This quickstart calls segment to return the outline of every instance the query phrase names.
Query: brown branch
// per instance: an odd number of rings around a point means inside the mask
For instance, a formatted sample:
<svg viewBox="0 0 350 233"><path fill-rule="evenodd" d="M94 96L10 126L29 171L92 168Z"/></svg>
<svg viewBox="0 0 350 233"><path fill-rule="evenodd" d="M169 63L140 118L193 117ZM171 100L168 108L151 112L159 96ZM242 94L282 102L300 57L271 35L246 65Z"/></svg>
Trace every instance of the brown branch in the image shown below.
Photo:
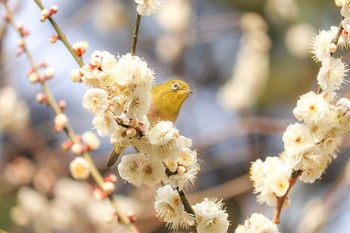
<svg viewBox="0 0 350 233"><path fill-rule="evenodd" d="M293 171L289 179L289 186L285 194L281 197L277 197L277 204L275 209L274 214L272 221L275 224L279 224L280 222L280 217L283 206L292 188L295 184L302 173L302 171L298 170L300 171Z"/></svg>
<svg viewBox="0 0 350 233"><path fill-rule="evenodd" d="M133 32L133 36L131 46L130 52L133 57L136 53L136 48L138 36L139 28L141 20L141 15L137 13L136 14L136 18L134 27Z"/></svg>

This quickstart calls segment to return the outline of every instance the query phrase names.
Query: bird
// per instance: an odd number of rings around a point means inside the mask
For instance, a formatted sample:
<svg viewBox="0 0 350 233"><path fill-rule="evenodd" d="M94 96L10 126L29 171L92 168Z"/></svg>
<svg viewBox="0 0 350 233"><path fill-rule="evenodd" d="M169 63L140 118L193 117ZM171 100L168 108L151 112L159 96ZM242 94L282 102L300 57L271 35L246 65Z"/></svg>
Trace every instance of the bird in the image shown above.
<svg viewBox="0 0 350 233"><path fill-rule="evenodd" d="M178 117L181 108L184 102L190 94L194 93L193 92L190 87L187 83L181 80L173 79L160 84L153 86L151 92L151 103L150 108L147 114L147 117L149 121L151 126L155 125L160 121L170 121L175 123ZM111 167L119 160L121 153L127 148L115 146L108 156L106 164L107 167Z"/></svg>

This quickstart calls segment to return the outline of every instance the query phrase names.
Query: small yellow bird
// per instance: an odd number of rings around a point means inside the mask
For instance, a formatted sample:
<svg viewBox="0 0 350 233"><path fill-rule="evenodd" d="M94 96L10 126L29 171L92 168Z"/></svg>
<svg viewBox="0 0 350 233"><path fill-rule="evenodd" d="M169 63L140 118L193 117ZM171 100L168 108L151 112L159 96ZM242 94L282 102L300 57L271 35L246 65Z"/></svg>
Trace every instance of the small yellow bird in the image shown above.
<svg viewBox="0 0 350 233"><path fill-rule="evenodd" d="M182 105L187 98L189 94L193 93L188 84L181 80L171 80L164 83L154 86L151 91L151 98L152 100L150 108L147 114L148 119L152 126L156 124L160 121L172 121L174 124L179 114L180 109ZM126 148L122 147L114 147L107 159L106 166L109 167L113 166L119 159L121 152Z"/></svg>

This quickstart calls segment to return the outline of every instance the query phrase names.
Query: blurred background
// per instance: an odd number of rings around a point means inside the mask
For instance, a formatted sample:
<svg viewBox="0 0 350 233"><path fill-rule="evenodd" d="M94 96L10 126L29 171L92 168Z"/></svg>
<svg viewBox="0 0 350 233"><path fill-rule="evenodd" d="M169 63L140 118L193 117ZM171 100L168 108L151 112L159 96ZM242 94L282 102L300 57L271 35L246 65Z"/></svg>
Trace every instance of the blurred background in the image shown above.
<svg viewBox="0 0 350 233"><path fill-rule="evenodd" d="M312 59L309 50L313 35L319 31L339 24L341 16L333 1L321 0L298 1L294 0L166 0L162 9L154 16L142 18L136 55L144 58L156 73L156 84L177 77L189 83L195 93L186 101L176 125L184 136L192 138L193 144L203 162L195 185L187 190L191 203L200 202L205 197L215 197L224 201L231 222L230 233L254 212L260 212L272 218L273 208L257 204L249 177L250 162L256 159L279 154L283 148L281 137L287 125L297 121L291 113L299 96L317 88L315 81L319 67ZM17 56L17 33L2 21L0 28L0 233L95 232L126 232L117 224L107 224L103 217L112 211L108 203L94 200L92 196L93 182L78 182L71 178L68 165L74 157L71 152L62 151L61 144L66 139L63 133L56 134L53 129L53 115L50 109L36 102L35 96L40 90L40 86L30 84L25 75L30 66L25 56ZM291 195L292 206L283 212L279 230L284 233L319 232L327 233L348 232L350 228L350 201L348 197L350 177L349 152L350 139L345 137L344 146L338 156L320 180L311 185L297 184ZM59 5L59 13L54 17L71 43L81 40L88 40L90 47L83 60L87 62L93 50L106 50L115 55L128 53L130 47L136 3L126 0L69 0L51 1L45 0L44 4L47 8L53 4ZM33 1L10 0L10 4L15 11L15 18L31 31L27 41L37 63L47 61L55 70L55 78L48 83L56 98L67 102L66 112L75 131L80 134L92 129L92 116L83 108L81 103L86 87L82 84L70 82L69 72L78 66L60 42L51 45L47 39L55 33L48 21L40 24L41 11ZM131 211L138 216L137 224L141 232L152 233L170 232L155 216L153 207L155 190L147 187L134 188L120 179L117 184L117 198L126 211ZM118 174L116 168L106 169L104 164L111 147L108 138L102 138L101 148L91 154L102 174ZM336 56L342 56L346 63L350 62L349 53L345 50L337 52ZM345 85L340 96L349 96L349 85Z"/></svg>

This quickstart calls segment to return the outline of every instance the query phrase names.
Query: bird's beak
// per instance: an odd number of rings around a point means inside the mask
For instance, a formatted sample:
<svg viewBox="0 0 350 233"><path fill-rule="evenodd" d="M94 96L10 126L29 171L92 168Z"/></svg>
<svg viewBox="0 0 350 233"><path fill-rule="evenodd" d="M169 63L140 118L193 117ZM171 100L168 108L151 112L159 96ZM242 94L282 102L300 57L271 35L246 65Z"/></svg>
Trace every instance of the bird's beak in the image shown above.
<svg viewBox="0 0 350 233"><path fill-rule="evenodd" d="M193 91L190 89L182 89L183 91L189 93L189 94L193 94Z"/></svg>

